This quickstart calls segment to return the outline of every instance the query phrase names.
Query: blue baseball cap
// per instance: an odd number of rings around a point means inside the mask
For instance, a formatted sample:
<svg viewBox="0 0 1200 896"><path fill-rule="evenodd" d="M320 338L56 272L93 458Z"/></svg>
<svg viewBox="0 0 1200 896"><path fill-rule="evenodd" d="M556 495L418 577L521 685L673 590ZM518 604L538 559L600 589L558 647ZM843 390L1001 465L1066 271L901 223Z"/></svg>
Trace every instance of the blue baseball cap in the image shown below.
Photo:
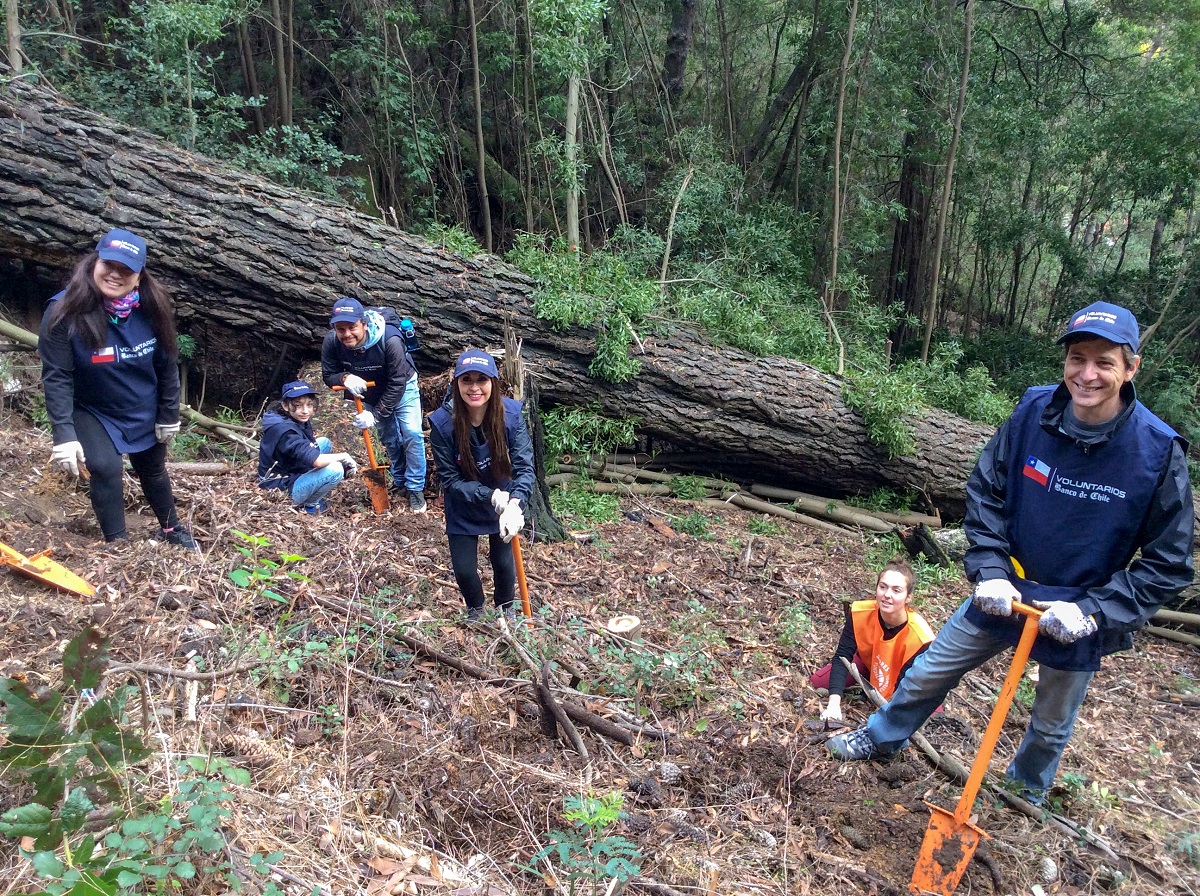
<svg viewBox="0 0 1200 896"><path fill-rule="evenodd" d="M493 378L498 378L499 374L494 358L486 352L479 350L469 350L462 353L457 359L454 374L455 379L466 373L474 371L482 373Z"/></svg>
<svg viewBox="0 0 1200 896"><path fill-rule="evenodd" d="M295 399L307 395L317 395L316 390L308 383L304 381L294 381L288 383L283 386L281 395L282 399L287 400Z"/></svg>
<svg viewBox="0 0 1200 896"><path fill-rule="evenodd" d="M365 315L363 305L355 299L347 297L340 297L334 305L330 322L331 326L339 322L357 323L363 320Z"/></svg>
<svg viewBox="0 0 1200 896"><path fill-rule="evenodd" d="M1062 336L1057 340L1057 344L1061 344L1080 334L1088 334L1098 336L1119 345L1127 345L1136 353L1139 347L1140 336L1138 323L1134 314L1127 309L1107 302L1095 302L1072 315Z"/></svg>
<svg viewBox="0 0 1200 896"><path fill-rule="evenodd" d="M121 263L137 274L144 269L147 252L147 244L142 238L129 231L121 229L113 229L104 235L98 243L96 249L101 259Z"/></svg>

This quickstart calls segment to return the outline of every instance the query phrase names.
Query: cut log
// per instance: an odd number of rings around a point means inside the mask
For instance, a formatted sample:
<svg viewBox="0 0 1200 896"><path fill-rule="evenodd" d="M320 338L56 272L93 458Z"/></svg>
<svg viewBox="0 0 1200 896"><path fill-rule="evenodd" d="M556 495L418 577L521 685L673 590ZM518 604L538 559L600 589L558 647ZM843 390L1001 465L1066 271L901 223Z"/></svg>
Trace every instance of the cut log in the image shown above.
<svg viewBox="0 0 1200 896"><path fill-rule="evenodd" d="M641 435L707 456L703 468L833 495L864 494L882 486L924 495L930 507L961 515L968 472L992 429L935 409L907 417L917 447L913 456L893 458L869 440L863 419L843 401L841 380L796 361L761 357L720 345L682 325L645 338L638 355L643 371L630 382L615 385L589 376L596 332L587 328L555 329L535 316L530 279L490 255L466 260L346 207L281 186L67 103L52 91L26 81L10 81L0 89L0 253L65 272L111 226L127 226L148 238L150 268L166 283L175 298L181 330L198 341L197 365L206 367L208 399L240 407L244 396L266 396L318 352L334 297L343 295L397 307L417 321L423 346L415 358L424 372L442 372L466 346L502 346L506 320L523 340L522 358L541 384L543 402L552 405L592 405L607 416L637 418Z"/></svg>

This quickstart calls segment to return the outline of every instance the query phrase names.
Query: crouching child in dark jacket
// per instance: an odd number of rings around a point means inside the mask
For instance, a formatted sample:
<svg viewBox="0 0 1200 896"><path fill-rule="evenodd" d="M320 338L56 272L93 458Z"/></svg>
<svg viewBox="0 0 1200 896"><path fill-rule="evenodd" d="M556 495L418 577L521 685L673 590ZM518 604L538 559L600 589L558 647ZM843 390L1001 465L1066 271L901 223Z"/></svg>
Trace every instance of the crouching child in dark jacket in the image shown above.
<svg viewBox="0 0 1200 896"><path fill-rule="evenodd" d="M309 513L321 513L328 509L327 496L342 479L357 474L357 463L349 453L332 453L332 443L328 438L314 436L311 421L316 409L317 393L306 381L295 381L284 385L281 400L269 406L263 417L258 470L258 481L261 488L286 490L294 507Z"/></svg>

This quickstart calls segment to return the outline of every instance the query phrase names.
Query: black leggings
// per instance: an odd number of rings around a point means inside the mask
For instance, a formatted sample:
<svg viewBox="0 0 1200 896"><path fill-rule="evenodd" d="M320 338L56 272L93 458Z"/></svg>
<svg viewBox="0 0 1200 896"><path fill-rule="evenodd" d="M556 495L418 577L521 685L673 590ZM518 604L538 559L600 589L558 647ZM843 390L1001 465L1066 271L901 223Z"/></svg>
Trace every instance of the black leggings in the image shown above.
<svg viewBox="0 0 1200 896"><path fill-rule="evenodd" d="M479 536L465 535L448 535L449 545L454 576L469 608L483 608L485 599L478 568L478 546ZM503 541L498 534L490 534L489 538L489 555L494 577L495 604L499 607L504 607L512 603L516 576L513 553L510 544Z"/></svg>
<svg viewBox="0 0 1200 896"><path fill-rule="evenodd" d="M106 541L126 537L123 489L124 468L121 456L103 425L92 413L77 407L73 414L76 435L83 448L90 480L91 502ZM140 480L143 493L163 529L169 529L179 523L166 466L167 446L158 442L149 449L129 454L131 463Z"/></svg>

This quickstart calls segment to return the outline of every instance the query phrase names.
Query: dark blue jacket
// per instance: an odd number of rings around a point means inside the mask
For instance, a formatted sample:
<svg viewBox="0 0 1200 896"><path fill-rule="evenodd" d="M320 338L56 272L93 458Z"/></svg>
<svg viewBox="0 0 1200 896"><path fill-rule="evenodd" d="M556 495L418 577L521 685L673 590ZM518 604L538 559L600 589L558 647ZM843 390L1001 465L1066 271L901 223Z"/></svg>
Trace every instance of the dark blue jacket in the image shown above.
<svg viewBox="0 0 1200 896"><path fill-rule="evenodd" d="M109 323L106 344L96 351L85 346L79 337L68 334L68 323L61 322L51 330L49 326L50 310L43 317L39 341L46 406L55 444L77 440L73 419L75 406L91 412L103 424L118 451L124 454L147 450L157 444L154 425L179 422L180 389L177 360L160 349L148 316L136 308L124 321ZM56 302L65 294L60 291L49 302Z"/></svg>
<svg viewBox="0 0 1200 896"><path fill-rule="evenodd" d="M1065 385L1032 388L985 448L968 483L968 506L964 526L971 544L964 562L972 581L1006 576L1027 600L1066 600L1097 619L1099 632L1070 646L1042 637L1035 642L1032 658L1058 670L1096 670L1102 656L1132 646L1132 634L1192 579L1193 507L1185 460L1186 445L1176 433L1138 402L1131 384L1121 391L1126 405L1111 429L1087 442L1076 441L1062 430L1063 415L1071 396ZM991 617L971 606L967 618L1015 644L1022 623L1019 617ZM1025 578L1015 575L1009 556L1021 563Z"/></svg>
<svg viewBox="0 0 1200 896"><path fill-rule="evenodd" d="M279 411L269 411L263 416L258 466L258 481L261 488L289 490L300 476L315 469L313 465L320 453L310 422L302 423Z"/></svg>
<svg viewBox="0 0 1200 896"><path fill-rule="evenodd" d="M336 331L330 330L325 336L321 350L322 374L324 382L330 387L341 385L347 373L376 384L368 389L363 401L380 417L390 417L395 413L402 399L408 382L416 373L398 328L387 323L384 334L376 344L364 350L348 350L337 338ZM347 392L346 399L352 400Z"/></svg>
<svg viewBox="0 0 1200 896"><path fill-rule="evenodd" d="M481 480L468 480L463 477L459 463L460 453L455 438L450 401L429 416L431 426L430 441L444 497L444 508L447 535L471 535L498 534L499 519L490 501L492 492L497 489L509 492L511 497L518 499L523 510L527 507L535 485L532 445L522 414L522 403L513 399L504 398L506 438L512 469L510 476L499 481L490 472L490 452L480 428L472 429L470 450L480 472Z"/></svg>

